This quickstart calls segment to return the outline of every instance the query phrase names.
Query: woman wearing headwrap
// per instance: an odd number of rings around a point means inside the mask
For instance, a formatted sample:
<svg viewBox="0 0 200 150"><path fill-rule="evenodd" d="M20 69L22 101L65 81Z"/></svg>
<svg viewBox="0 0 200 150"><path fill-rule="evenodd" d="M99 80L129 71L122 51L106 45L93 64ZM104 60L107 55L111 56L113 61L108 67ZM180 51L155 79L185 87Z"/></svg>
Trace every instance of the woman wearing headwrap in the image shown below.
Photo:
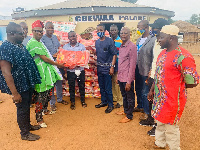
<svg viewBox="0 0 200 150"><path fill-rule="evenodd" d="M33 38L29 41L26 48L34 59L40 73L42 83L41 84L37 84L35 85L36 95L36 103L35 101L36 107L35 111L36 113L36 119L38 123L41 127L46 127L48 126L44 123L43 118L42 112L46 114L50 113L47 109L48 103L50 101L51 97L51 91L54 86L54 83L58 80L62 80L62 76L61 76L57 67L61 67L60 68L64 67L64 65L53 61L53 59L51 55L47 49L44 45L40 40L42 38L44 25L43 24L40 20L36 20L32 25Z"/></svg>

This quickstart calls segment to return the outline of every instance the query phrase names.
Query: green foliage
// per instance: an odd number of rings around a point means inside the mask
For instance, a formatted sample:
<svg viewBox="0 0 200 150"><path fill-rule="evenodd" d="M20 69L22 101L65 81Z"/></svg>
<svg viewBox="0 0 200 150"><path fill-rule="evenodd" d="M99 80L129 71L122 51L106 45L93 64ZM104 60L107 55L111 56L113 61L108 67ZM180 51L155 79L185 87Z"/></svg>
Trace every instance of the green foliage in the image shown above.
<svg viewBox="0 0 200 150"><path fill-rule="evenodd" d="M190 18L189 22L194 25L196 25L200 24L200 13L199 15L197 14L192 14L192 16Z"/></svg>

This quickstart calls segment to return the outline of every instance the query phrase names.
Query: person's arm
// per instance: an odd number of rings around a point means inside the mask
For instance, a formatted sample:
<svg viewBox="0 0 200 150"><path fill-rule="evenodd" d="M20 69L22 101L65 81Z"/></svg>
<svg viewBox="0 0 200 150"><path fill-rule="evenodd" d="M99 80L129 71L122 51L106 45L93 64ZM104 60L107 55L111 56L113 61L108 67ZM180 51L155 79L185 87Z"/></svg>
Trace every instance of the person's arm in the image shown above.
<svg viewBox="0 0 200 150"><path fill-rule="evenodd" d="M43 61L52 65L55 65L61 68L64 68L65 67L64 64L60 64L56 62L53 61L49 58L44 55L39 55L39 56Z"/></svg>
<svg viewBox="0 0 200 150"><path fill-rule="evenodd" d="M110 73L109 71L110 75L113 75L114 73L114 67L113 66L115 65L117 57L117 49L112 39L110 39L110 49L109 49L111 53L113 56L112 62L111 65L112 65L110 69Z"/></svg>
<svg viewBox="0 0 200 150"><path fill-rule="evenodd" d="M196 66L194 58L191 55L190 57L184 58L180 64L181 66L182 76L183 74L185 84L186 86L186 88L191 88L196 87L199 83L199 76L196 71Z"/></svg>
<svg viewBox="0 0 200 150"><path fill-rule="evenodd" d="M155 83L153 83L147 97L148 100L151 101L153 100L154 95Z"/></svg>
<svg viewBox="0 0 200 150"><path fill-rule="evenodd" d="M110 75L113 75L114 73L114 67L117 57L117 55L114 55L112 61L112 65L110 69Z"/></svg>
<svg viewBox="0 0 200 150"><path fill-rule="evenodd" d="M127 91L129 91L131 87L131 82L135 80L135 72L137 57L137 49L135 45L134 45L129 48L131 48L129 52L129 65L130 63L129 70L127 76L127 81L125 89Z"/></svg>
<svg viewBox="0 0 200 150"><path fill-rule="evenodd" d="M13 103L20 103L22 100L21 96L17 91L16 86L15 86L13 77L11 73L11 63L5 60L0 60L0 67L3 75L7 84L7 85L9 88L11 92L13 97L12 100L13 98Z"/></svg>

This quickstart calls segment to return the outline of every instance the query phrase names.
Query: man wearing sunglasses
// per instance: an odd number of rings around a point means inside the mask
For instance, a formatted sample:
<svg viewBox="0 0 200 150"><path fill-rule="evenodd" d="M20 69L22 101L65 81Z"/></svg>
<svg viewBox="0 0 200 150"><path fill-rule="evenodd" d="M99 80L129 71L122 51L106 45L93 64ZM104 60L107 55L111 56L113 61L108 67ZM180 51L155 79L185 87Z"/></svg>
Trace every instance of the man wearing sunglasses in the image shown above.
<svg viewBox="0 0 200 150"><path fill-rule="evenodd" d="M33 57L36 64L40 73L42 83L40 84L36 84L35 89L37 91L36 98L36 118L37 122L40 126L44 128L47 127L47 126L43 119L43 113L47 115L47 114L51 114L54 112L47 110L48 104L49 100L50 102L51 96L51 90L53 89L54 85L57 81L58 80L62 80L62 77L57 67L63 68L65 64L60 64L54 61L51 55L48 50L42 42L40 41L43 35L43 30L44 26L42 22L40 20L36 20L32 25L33 38L28 42L27 46L26 46L32 57Z"/></svg>
<svg viewBox="0 0 200 150"><path fill-rule="evenodd" d="M40 79L40 75L33 59L27 50L22 44L24 37L24 33L20 25L10 21L6 29L7 36L7 40L1 45L0 50L0 89L2 93L6 93L12 95L13 102L17 108L17 121L20 129L21 139L23 140L34 141L39 139L40 137L36 135L29 132L31 131L40 129L40 126L32 126L30 123L30 104L32 97L32 95L35 84L39 84L41 83Z"/></svg>

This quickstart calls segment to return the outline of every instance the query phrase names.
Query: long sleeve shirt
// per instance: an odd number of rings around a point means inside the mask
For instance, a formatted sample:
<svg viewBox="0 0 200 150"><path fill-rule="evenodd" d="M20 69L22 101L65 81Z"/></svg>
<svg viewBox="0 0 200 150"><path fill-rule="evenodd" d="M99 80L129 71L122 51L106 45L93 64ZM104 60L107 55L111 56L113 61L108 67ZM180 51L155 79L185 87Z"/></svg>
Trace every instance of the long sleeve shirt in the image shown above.
<svg viewBox="0 0 200 150"><path fill-rule="evenodd" d="M85 51L86 49L84 45L80 43L76 43L76 44L73 48L70 44L69 42L68 44L64 45L63 48L64 50L71 51ZM84 67L76 67L73 69L66 69L71 72L75 72L75 70L80 70L80 71L84 70Z"/></svg>
<svg viewBox="0 0 200 150"><path fill-rule="evenodd" d="M121 45L120 49L119 50L118 70L118 80L121 82L127 82L128 84L132 84L130 83L135 80L135 71L137 60L137 50L136 45L135 45L129 40L124 44L126 45Z"/></svg>

